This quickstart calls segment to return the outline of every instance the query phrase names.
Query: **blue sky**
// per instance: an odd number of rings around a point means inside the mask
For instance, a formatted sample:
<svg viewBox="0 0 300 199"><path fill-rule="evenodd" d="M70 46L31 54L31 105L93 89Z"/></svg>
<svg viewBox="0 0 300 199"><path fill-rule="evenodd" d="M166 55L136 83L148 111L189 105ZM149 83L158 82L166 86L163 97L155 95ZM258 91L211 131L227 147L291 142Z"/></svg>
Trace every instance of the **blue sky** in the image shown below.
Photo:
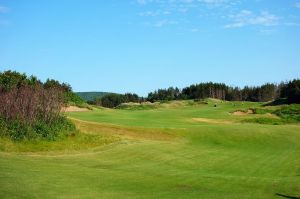
<svg viewBox="0 0 300 199"><path fill-rule="evenodd" d="M0 70L15 70L29 74L33 74L44 80L48 77L70 83L75 91L90 91L133 92L143 95L158 88L164 88L170 86L184 87L194 83L210 81L221 82L236 86L257 85L267 82L276 82L300 77L300 0L165 0L47 0L0 0Z"/></svg>

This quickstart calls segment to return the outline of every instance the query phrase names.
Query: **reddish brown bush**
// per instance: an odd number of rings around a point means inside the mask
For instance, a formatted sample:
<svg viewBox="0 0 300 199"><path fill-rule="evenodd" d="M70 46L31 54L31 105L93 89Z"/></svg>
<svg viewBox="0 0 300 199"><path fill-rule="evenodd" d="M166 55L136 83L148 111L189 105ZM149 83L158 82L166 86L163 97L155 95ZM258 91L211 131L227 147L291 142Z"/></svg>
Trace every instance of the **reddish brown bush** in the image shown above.
<svg viewBox="0 0 300 199"><path fill-rule="evenodd" d="M64 95L63 91L59 88L53 88L45 89L40 83L35 85L23 85L19 88L15 87L7 91L0 88L0 116L4 119L8 121L18 120L20 122L28 124L34 124L37 120L42 121L49 124L59 116L61 109L64 104Z"/></svg>

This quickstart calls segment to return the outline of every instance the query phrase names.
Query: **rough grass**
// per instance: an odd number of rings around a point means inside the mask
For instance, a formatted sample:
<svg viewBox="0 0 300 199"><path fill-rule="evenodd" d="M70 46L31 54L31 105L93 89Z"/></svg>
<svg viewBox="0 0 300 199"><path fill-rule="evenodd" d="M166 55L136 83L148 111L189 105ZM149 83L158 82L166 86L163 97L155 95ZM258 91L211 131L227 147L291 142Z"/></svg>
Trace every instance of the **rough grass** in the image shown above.
<svg viewBox="0 0 300 199"><path fill-rule="evenodd" d="M256 198L260 199L279 198L283 195L292 198L300 197L300 125L270 125L251 123L241 123L242 120L254 118L262 116L255 114L240 116L235 116L230 113L238 109L246 109L260 107L258 103L234 103L209 101L207 105L203 104L198 106L177 106L162 107L152 110L112 110L106 109L77 113L68 113L84 136L100 136L99 140L112 138L111 144L97 144L89 146L83 150L55 152L55 147L46 152L16 153L13 148L0 153L0 198L231 198ZM230 121L230 123L213 123L209 121ZM81 139L76 142L70 142L76 145L81 145ZM193 118L205 118L206 120L194 121ZM27 148L35 147L34 143ZM9 142L4 140L1 144Z"/></svg>
<svg viewBox="0 0 300 199"><path fill-rule="evenodd" d="M243 120L243 122L255 123L264 124L269 124L278 125L282 124L299 123L300 121L300 105L298 104L293 104L291 105L285 105L273 107L267 107L261 108L261 107L253 109L255 114L263 115L265 117L259 117L248 119Z"/></svg>
<svg viewBox="0 0 300 199"><path fill-rule="evenodd" d="M54 154L58 152L62 153L78 151L79 150L84 150L105 145L110 144L119 140L118 138L110 136L110 137L102 135L96 135L77 133L79 134L72 134L65 138L59 139L61 140L51 141L42 140L40 141L17 141L15 142L5 137L0 137L0 151L5 152L23 153L26 152L53 152Z"/></svg>
<svg viewBox="0 0 300 199"><path fill-rule="evenodd" d="M131 110L149 110L158 108L159 104L160 103L140 103L142 104L138 103L124 103L120 104L120 105L116 107L116 109Z"/></svg>

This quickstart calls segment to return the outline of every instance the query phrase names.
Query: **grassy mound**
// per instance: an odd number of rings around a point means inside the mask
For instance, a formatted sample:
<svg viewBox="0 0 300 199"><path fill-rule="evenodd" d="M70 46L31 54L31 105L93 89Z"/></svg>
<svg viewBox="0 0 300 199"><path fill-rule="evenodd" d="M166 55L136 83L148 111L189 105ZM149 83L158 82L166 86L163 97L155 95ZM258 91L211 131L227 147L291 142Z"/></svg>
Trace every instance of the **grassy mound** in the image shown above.
<svg viewBox="0 0 300 199"><path fill-rule="evenodd" d="M116 109L133 110L148 110L155 109L159 107L159 103L152 103L148 102L142 103L135 103L129 102L131 103L123 103L117 106Z"/></svg>
<svg viewBox="0 0 300 199"><path fill-rule="evenodd" d="M152 102L134 103L123 103L116 107L116 109L131 110L148 110L162 108L178 108L194 106L205 105L210 104L221 103L223 103L219 100L205 99L207 100L187 100L167 101L163 101L151 103Z"/></svg>
<svg viewBox="0 0 300 199"><path fill-rule="evenodd" d="M290 105L284 105L275 107L271 107L257 108L253 109L253 113L256 114L260 115L264 115L267 117L262 117L246 119L245 118L244 122L254 123L265 124L271 124L278 125L283 124L296 123L300 122L300 105L298 104L294 104ZM273 117L271 117L269 116L273 116ZM276 117L274 117L274 116L278 116Z"/></svg>

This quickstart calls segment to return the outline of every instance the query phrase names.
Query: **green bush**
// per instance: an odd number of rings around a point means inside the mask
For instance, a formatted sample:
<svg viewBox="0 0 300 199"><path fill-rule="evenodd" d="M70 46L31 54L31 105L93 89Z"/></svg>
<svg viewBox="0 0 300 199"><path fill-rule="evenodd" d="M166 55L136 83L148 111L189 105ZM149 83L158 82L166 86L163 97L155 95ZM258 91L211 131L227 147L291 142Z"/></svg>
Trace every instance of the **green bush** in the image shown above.
<svg viewBox="0 0 300 199"><path fill-rule="evenodd" d="M299 105L293 104L295 105L291 105L285 106L278 110L274 111L274 115L275 114L280 117L286 120L293 121L298 121L299 123L300 119L300 105L298 104Z"/></svg>
<svg viewBox="0 0 300 199"><path fill-rule="evenodd" d="M64 137L68 135L76 130L75 125L64 117L60 116L56 120L49 124L43 121L44 120L39 120L30 125L22 122L18 120L8 121L6 121L2 118L0 118L0 135L5 137L9 137L11 139L15 141L26 140L55 140Z"/></svg>

